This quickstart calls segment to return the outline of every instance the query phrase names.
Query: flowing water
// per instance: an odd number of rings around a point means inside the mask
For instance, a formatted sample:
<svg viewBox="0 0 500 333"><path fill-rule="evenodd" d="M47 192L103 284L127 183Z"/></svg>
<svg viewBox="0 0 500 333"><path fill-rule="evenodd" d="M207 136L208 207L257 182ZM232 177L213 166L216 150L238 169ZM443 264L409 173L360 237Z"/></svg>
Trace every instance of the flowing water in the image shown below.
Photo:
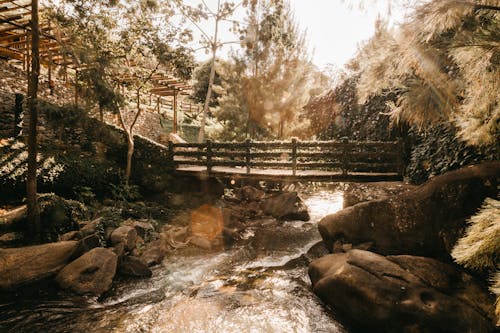
<svg viewBox="0 0 500 333"><path fill-rule="evenodd" d="M309 208L311 218L309 222L284 222L268 221L247 230L244 235L247 240L244 245L237 245L226 251L194 254L181 251L168 257L163 264L155 268L151 279L126 281L116 284L113 290L100 299L70 296L62 293L41 294L38 299L21 299L8 303L0 301L0 332L187 332L346 332L312 292L307 274L308 252L320 239L316 223L324 216L342 208L342 193L328 185L310 185L302 191L302 196Z"/></svg>

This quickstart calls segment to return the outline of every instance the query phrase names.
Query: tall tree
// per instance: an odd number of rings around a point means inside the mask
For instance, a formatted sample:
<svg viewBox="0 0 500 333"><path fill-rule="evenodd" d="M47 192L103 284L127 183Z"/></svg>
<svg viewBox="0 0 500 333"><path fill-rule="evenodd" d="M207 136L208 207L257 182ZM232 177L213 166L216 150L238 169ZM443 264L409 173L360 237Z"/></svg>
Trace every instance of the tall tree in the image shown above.
<svg viewBox="0 0 500 333"><path fill-rule="evenodd" d="M220 23L224 20L228 19L234 12L237 7L234 2L230 1L223 2L217 0L217 8L214 10L210 9L204 1L198 7L186 6L182 0L176 0L177 3L181 9L184 16L194 24L202 35L202 45L211 53L210 70L208 81L208 85L203 109L202 116L198 138L198 142L203 142L205 139L205 131L207 116L212 96L212 91L216 73L215 68L218 49L225 43L219 40L219 35ZM204 30L198 23L202 19L209 19L209 18L213 19L214 25L214 32L212 36Z"/></svg>
<svg viewBox="0 0 500 333"><path fill-rule="evenodd" d="M301 33L293 18L293 13L288 2L284 0L261 0L248 3L246 25L241 31L244 49L241 58L246 65L246 70L242 78L243 89L247 113L247 136L251 137L255 134L252 130L256 122L274 132L276 136L283 138L297 133L293 125L298 123L297 119L302 109L309 97L313 81L313 69L305 40L305 35Z"/></svg>
<svg viewBox="0 0 500 333"><path fill-rule="evenodd" d="M87 95L97 102L102 115L102 107L108 108L118 116L120 124L125 133L127 144L127 153L124 182L128 185L132 170L132 159L134 152L134 128L143 111L141 104L141 93L151 86L152 77L161 69L174 74L183 79L190 77L194 62L190 51L181 45L190 38L191 33L169 22L174 13L170 2L145 0L138 1L126 0L104 4L99 1L69 0L55 12L67 34L75 38L71 45L73 53L79 62L85 66L79 78L86 89ZM69 3L72 10L67 11Z"/></svg>
<svg viewBox="0 0 500 333"><path fill-rule="evenodd" d="M394 120L406 120L422 126L429 122L444 122L456 124L459 129L459 136L468 142L476 145L498 143L500 138L500 63L498 54L500 54L500 8L497 1L480 0L474 1L434 0L430 1L419 1L414 11L409 14L409 19L397 30L392 31L380 25L374 38L362 49L359 59L361 75L359 87L362 102L371 95L391 91L398 92L400 97L397 102L391 105L391 113Z"/></svg>
<svg viewBox="0 0 500 333"><path fill-rule="evenodd" d="M32 0L31 5L31 68L28 91L29 115L28 150L28 166L26 186L28 214L28 221L31 235L35 241L39 241L41 232L38 202L37 201L37 137L38 105L37 97L40 67L39 46L39 17L38 0Z"/></svg>

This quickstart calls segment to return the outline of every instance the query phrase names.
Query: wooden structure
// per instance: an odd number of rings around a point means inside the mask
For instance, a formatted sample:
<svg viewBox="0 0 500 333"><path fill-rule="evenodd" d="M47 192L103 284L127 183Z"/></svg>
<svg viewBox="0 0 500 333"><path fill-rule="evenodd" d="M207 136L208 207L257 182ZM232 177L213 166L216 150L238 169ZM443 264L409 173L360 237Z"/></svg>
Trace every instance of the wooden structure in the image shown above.
<svg viewBox="0 0 500 333"><path fill-rule="evenodd" d="M299 141L294 139L287 142L255 142L248 140L242 143L229 143L213 142L209 140L205 143L169 143L169 161L175 169L176 173L190 175L209 175L227 177L239 177L277 180L282 179L294 179L348 181L368 181L401 180L403 176L402 146L401 142L370 142L326 141L317 142L307 141Z"/></svg>
<svg viewBox="0 0 500 333"><path fill-rule="evenodd" d="M176 135L178 128L178 95L189 95L189 91L191 90L191 86L174 77L170 75L162 74L164 75L159 74L153 76L154 87L149 91L152 94L157 96L157 107L159 112L160 106L160 97L173 96L173 104L172 108L173 112L173 127L172 132Z"/></svg>
<svg viewBox="0 0 500 333"><path fill-rule="evenodd" d="M30 22L31 14L31 0L0 0L0 57L20 63L29 76L31 57L30 51L31 47L31 26ZM41 22L40 29L40 41L39 45L40 53L40 64L46 66L47 70L49 86L52 92L54 86L52 77L55 66L62 66L67 69L73 69L76 77L78 65L73 60L71 53L67 51L63 44L69 41L58 34L51 25L50 22ZM75 84L75 102L78 102L77 97Z"/></svg>

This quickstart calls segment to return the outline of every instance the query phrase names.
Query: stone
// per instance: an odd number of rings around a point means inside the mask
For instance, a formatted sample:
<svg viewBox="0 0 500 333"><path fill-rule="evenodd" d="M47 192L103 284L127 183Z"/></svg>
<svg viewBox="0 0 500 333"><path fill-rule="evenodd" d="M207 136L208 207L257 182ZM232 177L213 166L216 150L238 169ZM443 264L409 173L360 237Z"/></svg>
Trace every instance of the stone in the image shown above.
<svg viewBox="0 0 500 333"><path fill-rule="evenodd" d="M78 257L94 248L102 246L99 237L95 234L91 234L79 240L79 245L77 251L76 249L75 255Z"/></svg>
<svg viewBox="0 0 500 333"><path fill-rule="evenodd" d="M81 235L79 231L71 231L69 232L68 232L59 236L59 240L62 241L77 240L81 238Z"/></svg>
<svg viewBox="0 0 500 333"><path fill-rule="evenodd" d="M137 232L134 227L128 226L121 226L113 231L111 235L111 242L114 246L115 245L121 242L125 245L125 249L130 251L131 250L135 248L137 237Z"/></svg>
<svg viewBox="0 0 500 333"><path fill-rule="evenodd" d="M149 234L155 231L154 227L151 223L147 222L143 222L135 221L132 225L135 229L138 235L143 238L147 235L145 234Z"/></svg>
<svg viewBox="0 0 500 333"><path fill-rule="evenodd" d="M457 239L461 236L466 225L465 220L478 209L486 197L496 197L497 193L498 177L500 173L500 162L490 162L479 165L468 167L441 175L412 191L384 199L360 203L323 218L318 225L320 233L328 248L332 249L335 242L352 243L354 248L359 243L373 242L373 250L378 253L385 254L409 254L427 256L437 258L449 258L449 254Z"/></svg>
<svg viewBox="0 0 500 333"><path fill-rule="evenodd" d="M165 255L165 250L164 252L161 240L158 240L148 243L146 247L141 256L142 260L148 265L146 266L152 266L161 263Z"/></svg>
<svg viewBox="0 0 500 333"><path fill-rule="evenodd" d="M56 280L61 288L70 290L78 294L87 295L99 295L107 291L111 288L112 282L116 272L117 264L117 256L113 251L103 248L94 248L66 266L57 275Z"/></svg>
<svg viewBox="0 0 500 333"><path fill-rule="evenodd" d="M152 277L152 272L149 268L147 263L142 259L138 257L134 256L124 256L119 262L118 269L120 274L128 276L139 277Z"/></svg>
<svg viewBox="0 0 500 333"><path fill-rule="evenodd" d="M118 243L112 248L112 250L117 256L119 260L120 259L125 255L125 247L124 243L120 243L122 242Z"/></svg>
<svg viewBox="0 0 500 333"><path fill-rule="evenodd" d="M202 249L209 250L212 248L212 244L211 241L201 236L195 235L191 237L190 242L192 244Z"/></svg>
<svg viewBox="0 0 500 333"><path fill-rule="evenodd" d="M468 275L449 265L430 258L411 256L391 256L385 257L371 252L359 250L352 250L346 253L330 254L312 262L309 268L309 274L313 287L313 291L326 303L331 306L335 314L356 331L377 332L447 332L451 333L472 332L493 332L493 301L488 293Z"/></svg>
<svg viewBox="0 0 500 333"><path fill-rule="evenodd" d="M34 282L55 274L60 270L71 260L78 245L78 241L62 241L64 242L51 243L40 245L26 247L7 249L0 249L0 289L10 289L19 285Z"/></svg>
<svg viewBox="0 0 500 333"><path fill-rule="evenodd" d="M262 210L265 214L270 215L278 219L283 220L297 220L308 221L310 218L308 212L307 207L297 194L297 192L285 192L268 198L263 202L261 206Z"/></svg>
<svg viewBox="0 0 500 333"><path fill-rule="evenodd" d="M242 187L235 191L235 197L241 201L258 201L262 200L265 196L265 192L252 186L247 185Z"/></svg>
<svg viewBox="0 0 500 333"><path fill-rule="evenodd" d="M214 239L219 238L222 234L224 226L224 220L221 208L206 204L196 209L191 212L190 217L190 222L191 232L193 236L198 236L205 239L209 241L213 241Z"/></svg>
<svg viewBox="0 0 500 333"><path fill-rule="evenodd" d="M98 226L101 222L101 218L98 218L98 219L91 221L87 223L82 227L81 226L80 232L83 238L89 235L94 234L97 232L97 228Z"/></svg>

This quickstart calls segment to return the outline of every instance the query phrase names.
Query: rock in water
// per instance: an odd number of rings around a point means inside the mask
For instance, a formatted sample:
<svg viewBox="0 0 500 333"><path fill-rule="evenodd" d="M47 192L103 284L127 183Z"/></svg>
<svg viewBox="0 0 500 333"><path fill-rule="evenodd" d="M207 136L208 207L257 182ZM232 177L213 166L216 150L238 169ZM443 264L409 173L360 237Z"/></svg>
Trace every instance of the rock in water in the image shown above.
<svg viewBox="0 0 500 333"><path fill-rule="evenodd" d="M114 246L115 245L119 243L123 243L125 245L125 249L130 251L131 250L135 248L137 237L138 236L137 232L134 227L128 226L121 226L113 231L111 235L111 242Z"/></svg>
<svg viewBox="0 0 500 333"><path fill-rule="evenodd" d="M133 256L125 256L120 260L119 264L118 269L120 273L127 276L140 277L152 277L152 271L148 267L146 262L140 258Z"/></svg>
<svg viewBox="0 0 500 333"><path fill-rule="evenodd" d="M421 255L437 258L448 257L453 246L464 230L466 218L473 214L482 203L486 197L496 197L498 191L497 187L500 170L500 162L490 162L479 165L467 167L436 177L427 183L410 192L380 200L369 201L358 204L326 217L321 220L318 227L322 237L331 251L335 241L340 240L354 245L367 242L373 242L373 247L376 252L383 254L406 254Z"/></svg>
<svg viewBox="0 0 500 333"><path fill-rule="evenodd" d="M308 221L310 218L308 212L307 207L297 194L297 192L286 192L268 198L262 203L261 208L265 214L270 215L278 219L283 220L297 220Z"/></svg>
<svg viewBox="0 0 500 333"><path fill-rule="evenodd" d="M117 264L117 255L111 250L103 248L94 248L66 266L57 275L56 280L63 289L68 289L80 294L99 295L109 290L116 272Z"/></svg>
<svg viewBox="0 0 500 333"><path fill-rule="evenodd" d="M6 249L0 249L0 289L10 289L18 285L33 282L44 278L56 273L60 270L69 262L78 246L78 241L63 241L65 242L50 243L41 245L18 248Z"/></svg>
<svg viewBox="0 0 500 333"><path fill-rule="evenodd" d="M314 292L329 305L333 307L334 311L355 328L363 332L441 332L454 333L471 332L480 333L493 332L493 303L488 294L466 274L455 270L452 266L430 258L410 256L391 256L387 257L361 250L353 250L346 253L331 254L311 262L309 270Z"/></svg>

